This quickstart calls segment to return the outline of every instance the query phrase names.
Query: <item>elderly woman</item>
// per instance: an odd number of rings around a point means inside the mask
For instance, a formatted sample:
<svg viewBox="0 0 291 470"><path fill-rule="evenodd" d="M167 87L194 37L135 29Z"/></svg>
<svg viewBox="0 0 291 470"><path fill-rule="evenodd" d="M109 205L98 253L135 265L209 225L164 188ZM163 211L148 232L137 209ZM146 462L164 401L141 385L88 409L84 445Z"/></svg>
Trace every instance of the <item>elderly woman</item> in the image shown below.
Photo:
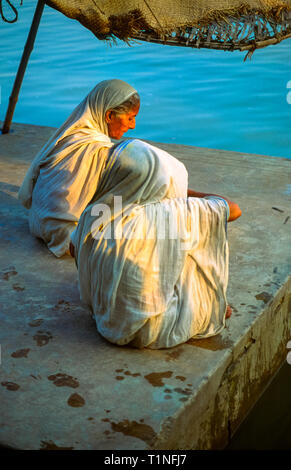
<svg viewBox="0 0 291 470"><path fill-rule="evenodd" d="M72 245L78 271L81 299L94 314L99 333L110 342L120 345L126 344L140 348L169 348L185 342L190 338L203 338L218 334L224 328L226 316L230 316L226 300L226 291L228 279L228 249L226 232L227 222L239 217L241 212L237 204L219 196L199 193L189 190L191 197L187 197L188 175L184 165L168 153L138 140L123 142L109 150L106 165L92 201L81 216L77 228L71 235Z"/></svg>
<svg viewBox="0 0 291 470"><path fill-rule="evenodd" d="M76 226L81 214L92 198L103 172L106 155L105 150L112 146L111 138L119 140L128 129L134 129L136 116L139 112L140 100L136 90L126 83L120 80L115 79L104 81L98 84L76 108L65 122L50 139L33 161L20 189L19 198L22 204L29 209L29 225L31 233L37 237L41 238L56 257L60 257L68 252L71 233Z"/></svg>

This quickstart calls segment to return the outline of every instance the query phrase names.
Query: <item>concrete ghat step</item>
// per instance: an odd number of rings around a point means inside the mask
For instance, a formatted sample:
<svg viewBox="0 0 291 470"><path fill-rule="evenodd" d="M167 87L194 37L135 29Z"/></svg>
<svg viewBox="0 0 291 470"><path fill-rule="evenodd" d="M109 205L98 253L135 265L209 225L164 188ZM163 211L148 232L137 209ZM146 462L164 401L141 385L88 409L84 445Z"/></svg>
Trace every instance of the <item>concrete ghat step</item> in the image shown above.
<svg viewBox="0 0 291 470"><path fill-rule="evenodd" d="M17 191L31 160L55 129L14 123L12 134L0 135L1 194L0 205L1 222L0 249L1 328L0 405L0 445L23 449L208 449L223 448L287 355L286 344L291 338L291 280L289 276L291 263L290 237L291 227L291 160L177 145L157 144L184 162L189 172L189 188L228 196L238 202L244 212L240 220L229 225L230 261L229 302L233 307L233 314L222 334L211 339L195 340L169 350L138 350L111 345L100 337L90 316L80 305L74 261L68 257L58 260L51 255L43 244L29 235L26 210L17 202Z"/></svg>

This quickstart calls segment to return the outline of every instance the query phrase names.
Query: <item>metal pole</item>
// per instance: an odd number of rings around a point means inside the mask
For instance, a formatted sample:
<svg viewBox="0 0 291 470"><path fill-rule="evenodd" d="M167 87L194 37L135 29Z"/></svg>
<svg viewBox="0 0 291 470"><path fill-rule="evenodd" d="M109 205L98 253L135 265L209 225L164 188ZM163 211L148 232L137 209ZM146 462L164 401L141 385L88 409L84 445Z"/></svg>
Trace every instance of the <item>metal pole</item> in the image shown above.
<svg viewBox="0 0 291 470"><path fill-rule="evenodd" d="M13 88L11 95L9 99L9 105L7 110L5 119L4 124L2 130L2 134L9 133L11 123L14 112L18 98L19 93L22 82L29 58L33 48L36 35L45 4L43 0L38 0L31 26L21 59L15 80Z"/></svg>

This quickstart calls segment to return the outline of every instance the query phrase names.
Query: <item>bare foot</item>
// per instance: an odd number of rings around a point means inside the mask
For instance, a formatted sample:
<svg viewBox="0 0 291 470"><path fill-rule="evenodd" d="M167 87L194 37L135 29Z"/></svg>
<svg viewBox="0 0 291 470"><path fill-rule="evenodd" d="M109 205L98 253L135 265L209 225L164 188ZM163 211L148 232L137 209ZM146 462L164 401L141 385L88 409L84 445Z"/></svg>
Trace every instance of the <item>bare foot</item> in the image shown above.
<svg viewBox="0 0 291 470"><path fill-rule="evenodd" d="M229 304L227 307L225 318L227 319L231 317L232 311L232 309Z"/></svg>

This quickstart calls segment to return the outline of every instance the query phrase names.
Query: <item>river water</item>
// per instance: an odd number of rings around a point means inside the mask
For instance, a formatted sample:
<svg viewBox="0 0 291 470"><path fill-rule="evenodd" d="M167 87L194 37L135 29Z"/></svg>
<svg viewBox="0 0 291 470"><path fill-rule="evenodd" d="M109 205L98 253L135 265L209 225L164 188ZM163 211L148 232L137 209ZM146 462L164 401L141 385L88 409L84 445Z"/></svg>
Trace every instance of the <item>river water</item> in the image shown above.
<svg viewBox="0 0 291 470"><path fill-rule="evenodd" d="M255 405L254 407L238 430L227 450L291 450L291 392L291 365L286 362L282 366L265 392Z"/></svg>
<svg viewBox="0 0 291 470"><path fill-rule="evenodd" d="M129 137L139 137L159 142L182 144L291 158L290 143L291 113L291 39L255 52L251 61L242 62L245 53L199 50L150 44L140 42L131 47L119 41L112 47L98 40L78 23L46 6L41 22L35 45L25 76L14 117L16 122L50 126L59 126L96 83L104 79L119 78L128 82L139 91L142 103L135 130L128 133ZM254 449L291 448L291 366L286 363L278 373L273 382L234 437L229 449ZM4 119L9 97L34 10L35 2L26 0L23 6L19 7L19 20L13 24L5 24L0 19L0 104L0 120Z"/></svg>
<svg viewBox="0 0 291 470"><path fill-rule="evenodd" d="M152 44L140 42L131 47L119 41L112 47L101 41L77 22L46 6L26 73L14 117L16 122L53 126L59 126L96 83L104 79L115 78L123 79L135 87L141 95L142 104L135 130L126 135L162 142L182 144L291 158L290 144L291 108L291 39L255 52L251 60L242 61L246 53L203 50ZM35 1L25 0L19 10L18 23L7 24L0 20L0 75L1 99L0 120L4 119L8 99L35 7Z"/></svg>

